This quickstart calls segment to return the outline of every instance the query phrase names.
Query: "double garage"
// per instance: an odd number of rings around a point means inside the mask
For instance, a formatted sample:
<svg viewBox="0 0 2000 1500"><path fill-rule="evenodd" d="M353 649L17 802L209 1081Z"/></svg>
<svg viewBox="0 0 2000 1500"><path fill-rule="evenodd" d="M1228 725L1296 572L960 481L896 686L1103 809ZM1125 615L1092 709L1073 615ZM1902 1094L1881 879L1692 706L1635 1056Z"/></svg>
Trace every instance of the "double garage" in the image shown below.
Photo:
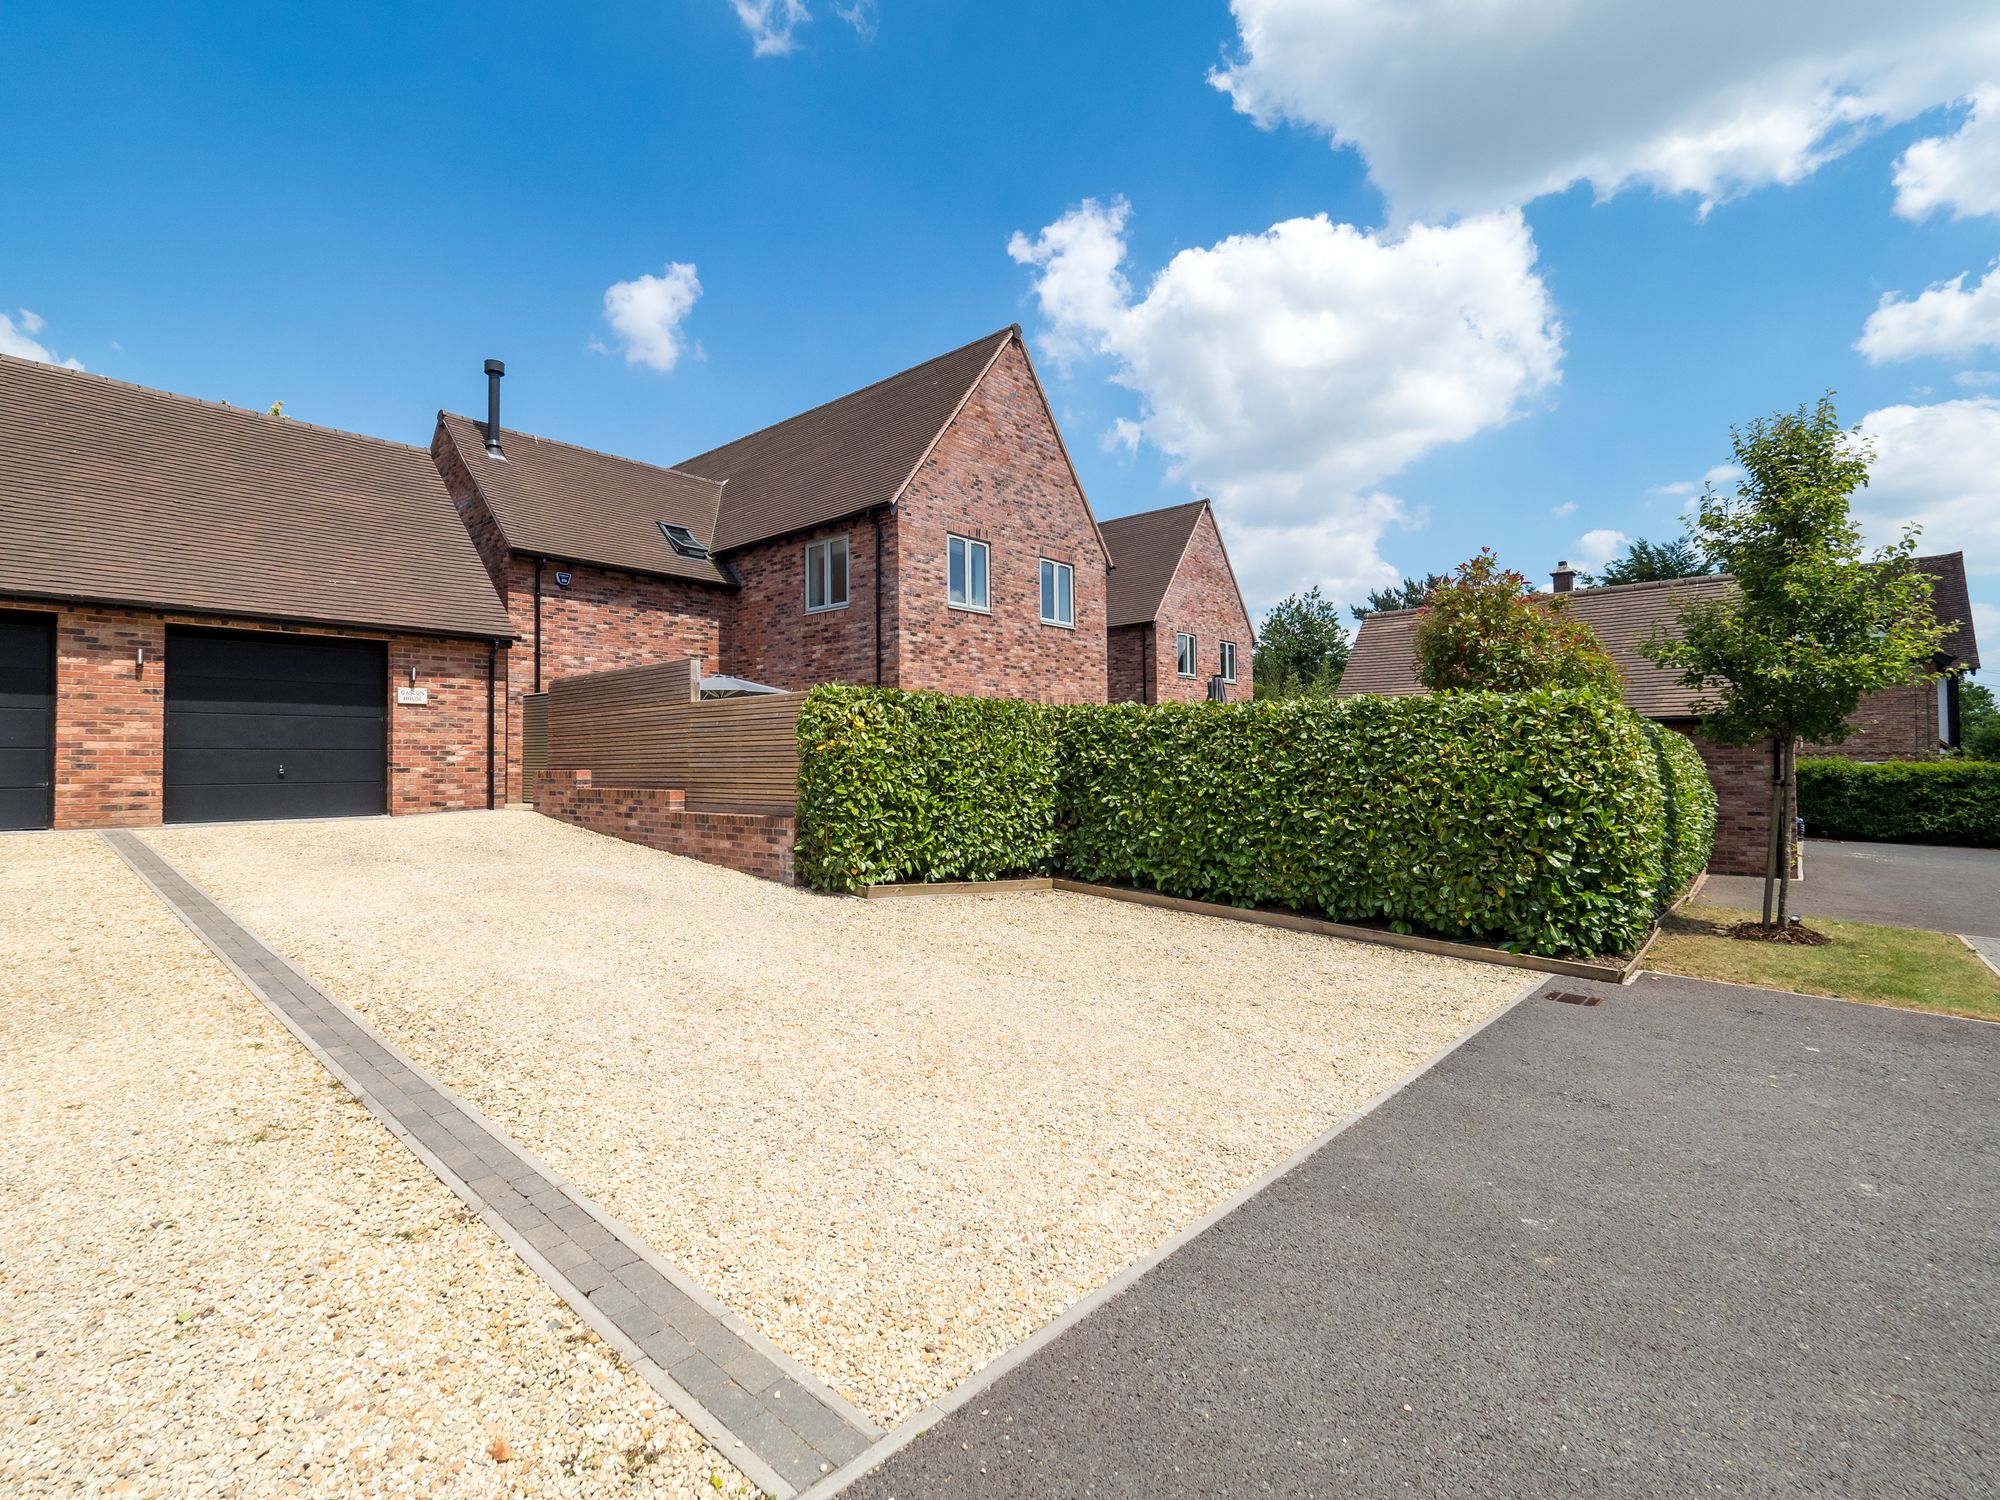
<svg viewBox="0 0 2000 1500"><path fill-rule="evenodd" d="M160 744L162 818L168 822L382 814L389 809L388 673L385 642L168 626L165 633L162 733ZM56 616L14 613L0 615L0 829L43 828L55 823L58 707ZM141 679L148 666L135 647L132 674Z"/></svg>

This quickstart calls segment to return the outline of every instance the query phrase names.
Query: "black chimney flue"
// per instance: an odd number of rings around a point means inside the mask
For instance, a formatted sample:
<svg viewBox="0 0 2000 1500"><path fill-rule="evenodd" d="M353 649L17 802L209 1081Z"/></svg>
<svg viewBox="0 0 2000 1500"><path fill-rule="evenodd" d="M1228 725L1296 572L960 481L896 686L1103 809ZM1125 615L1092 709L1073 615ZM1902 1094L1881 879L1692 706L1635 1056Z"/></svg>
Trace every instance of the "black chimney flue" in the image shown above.
<svg viewBox="0 0 2000 1500"><path fill-rule="evenodd" d="M1552 575L1553 593L1564 594L1571 592L1575 586L1576 573L1571 568L1567 560L1561 560Z"/></svg>
<svg viewBox="0 0 2000 1500"><path fill-rule="evenodd" d="M500 435L500 382L506 371L502 360L489 358L483 363L488 385L488 413L485 432L485 447L488 454L496 458L504 458Z"/></svg>

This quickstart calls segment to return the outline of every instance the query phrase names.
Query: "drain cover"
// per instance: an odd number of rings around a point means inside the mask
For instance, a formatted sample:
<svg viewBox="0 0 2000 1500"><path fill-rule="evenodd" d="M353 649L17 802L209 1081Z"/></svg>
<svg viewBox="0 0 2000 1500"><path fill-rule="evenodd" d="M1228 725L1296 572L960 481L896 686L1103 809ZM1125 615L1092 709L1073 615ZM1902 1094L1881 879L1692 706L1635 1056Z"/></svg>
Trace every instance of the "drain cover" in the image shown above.
<svg viewBox="0 0 2000 1500"><path fill-rule="evenodd" d="M1551 991L1546 993L1546 998L1560 1003L1584 1006L1598 1006L1601 1002L1602 996L1598 994L1564 991Z"/></svg>

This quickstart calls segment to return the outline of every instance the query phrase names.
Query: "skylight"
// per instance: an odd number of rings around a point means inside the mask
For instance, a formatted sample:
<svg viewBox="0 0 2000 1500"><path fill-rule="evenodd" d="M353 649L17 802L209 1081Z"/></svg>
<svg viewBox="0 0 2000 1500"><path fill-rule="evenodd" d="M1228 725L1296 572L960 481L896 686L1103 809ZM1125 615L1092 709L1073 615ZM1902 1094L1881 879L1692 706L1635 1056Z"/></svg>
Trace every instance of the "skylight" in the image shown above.
<svg viewBox="0 0 2000 1500"><path fill-rule="evenodd" d="M693 559L707 559L710 555L709 549L697 540L688 527L660 521L659 527L675 552L680 556Z"/></svg>

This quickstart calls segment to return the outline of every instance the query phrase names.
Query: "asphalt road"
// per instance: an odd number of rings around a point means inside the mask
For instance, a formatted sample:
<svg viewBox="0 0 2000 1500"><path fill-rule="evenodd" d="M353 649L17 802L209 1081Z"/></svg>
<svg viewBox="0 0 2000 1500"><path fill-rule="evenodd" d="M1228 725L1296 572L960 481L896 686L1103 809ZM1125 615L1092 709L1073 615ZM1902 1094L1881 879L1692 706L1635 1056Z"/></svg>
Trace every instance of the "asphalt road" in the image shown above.
<svg viewBox="0 0 2000 1500"><path fill-rule="evenodd" d="M1808 840L1805 850L1806 879L1792 888L1792 909L1806 915L2000 938L2000 850ZM1698 899L1704 904L1756 911L1762 909L1762 877L1712 876Z"/></svg>
<svg viewBox="0 0 2000 1500"><path fill-rule="evenodd" d="M1426 1496L1992 1496L2000 1487L2000 1026L1663 977L1616 990L1557 980L1548 987L1605 994L1595 1009L1532 997L1319 1152L845 1491L849 1497Z"/></svg>

